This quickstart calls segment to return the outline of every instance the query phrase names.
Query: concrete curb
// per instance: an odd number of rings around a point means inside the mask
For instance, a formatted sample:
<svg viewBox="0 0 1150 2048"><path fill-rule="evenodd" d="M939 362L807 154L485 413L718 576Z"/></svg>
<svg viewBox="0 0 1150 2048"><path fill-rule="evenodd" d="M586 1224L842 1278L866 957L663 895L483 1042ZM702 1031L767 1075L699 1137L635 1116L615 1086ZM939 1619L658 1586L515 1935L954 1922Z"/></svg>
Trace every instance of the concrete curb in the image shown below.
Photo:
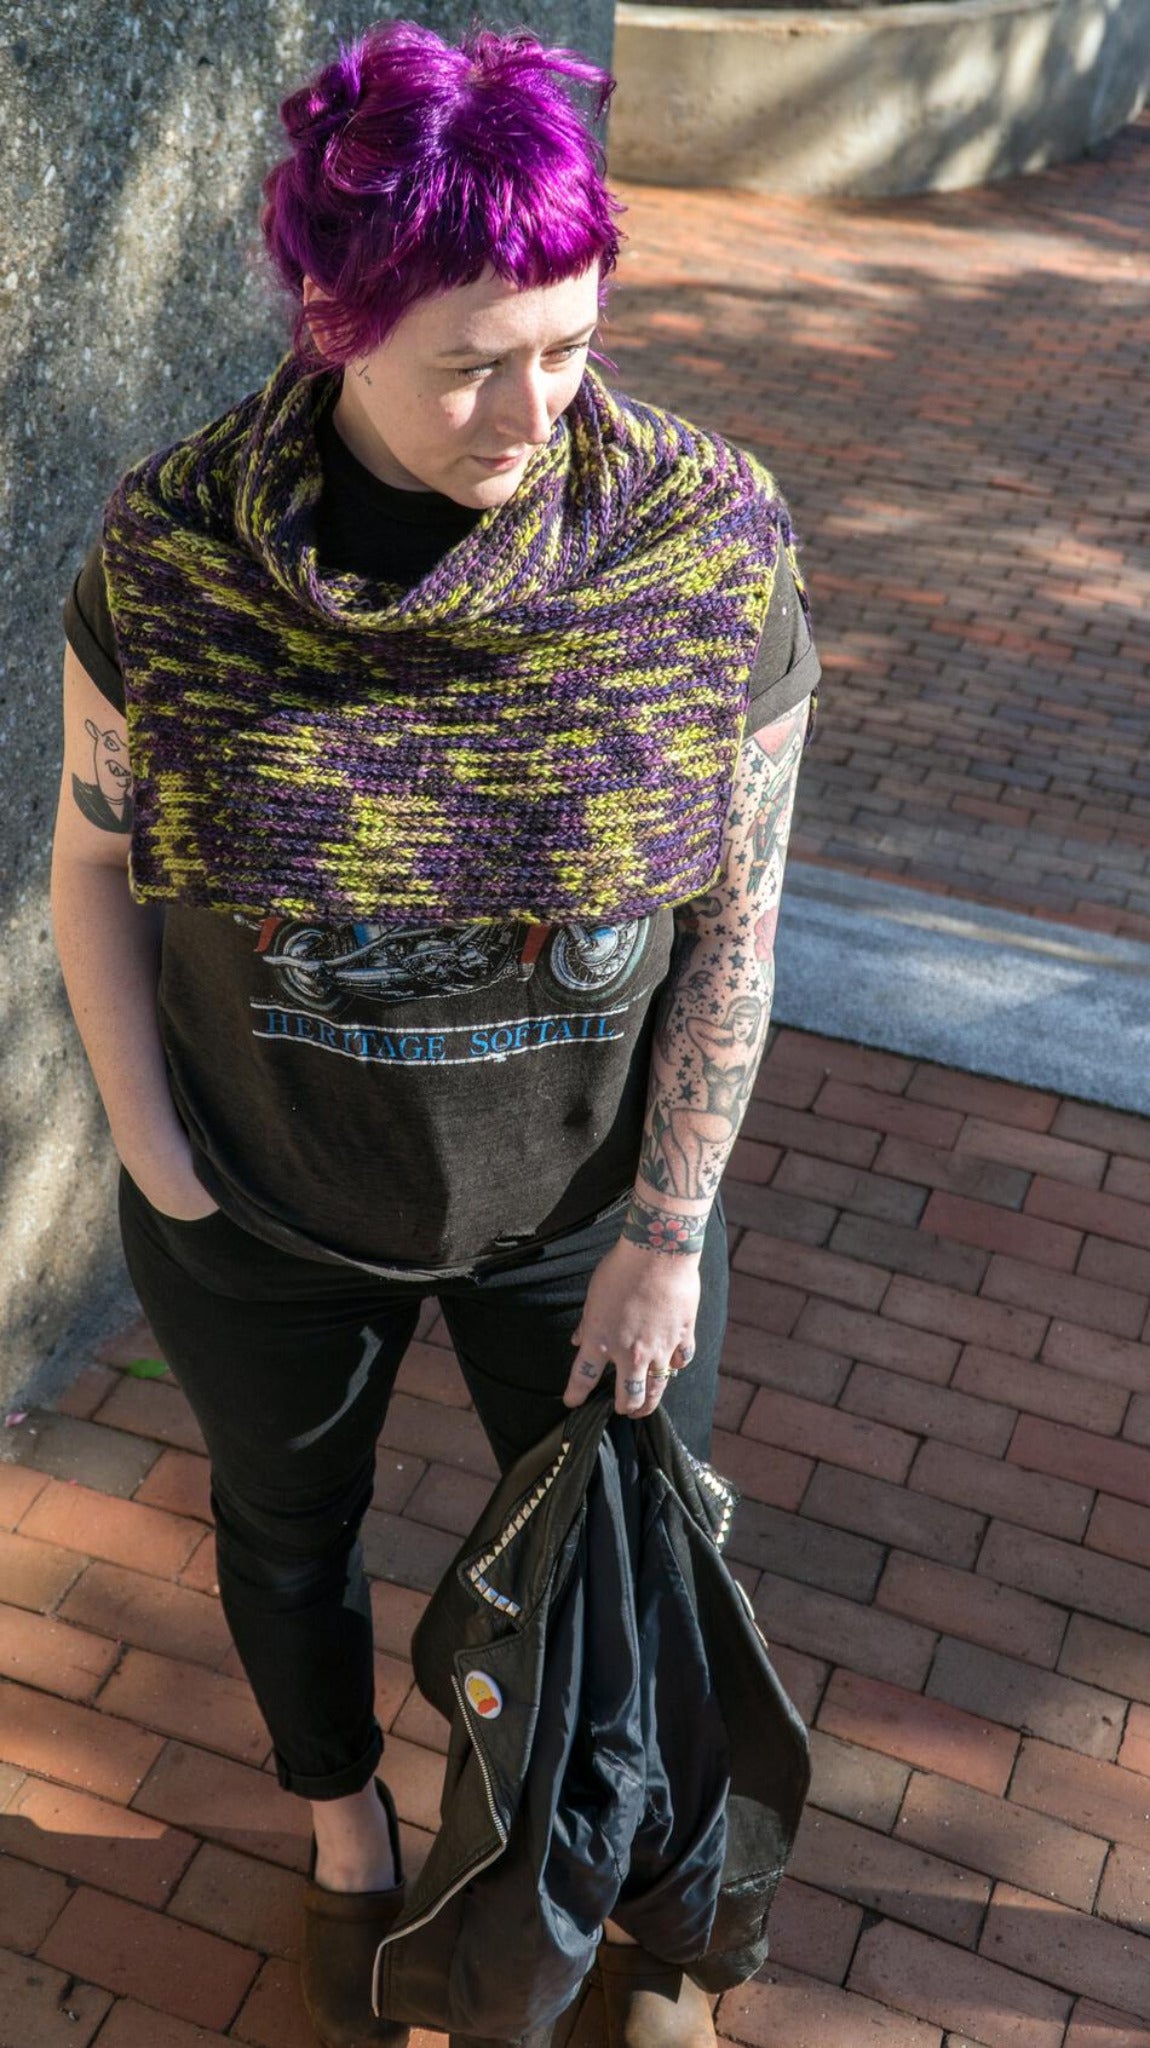
<svg viewBox="0 0 1150 2048"><path fill-rule="evenodd" d="M776 1022L1142 1114L1150 1114L1150 946L796 861L788 864L777 946Z"/></svg>
<svg viewBox="0 0 1150 2048"><path fill-rule="evenodd" d="M665 6L622 0L617 8L614 69L620 85L610 117L610 163L612 174L641 182L819 195L887 196L967 188L1076 158L1136 117L1150 92L1150 0L921 0L844 9Z"/></svg>

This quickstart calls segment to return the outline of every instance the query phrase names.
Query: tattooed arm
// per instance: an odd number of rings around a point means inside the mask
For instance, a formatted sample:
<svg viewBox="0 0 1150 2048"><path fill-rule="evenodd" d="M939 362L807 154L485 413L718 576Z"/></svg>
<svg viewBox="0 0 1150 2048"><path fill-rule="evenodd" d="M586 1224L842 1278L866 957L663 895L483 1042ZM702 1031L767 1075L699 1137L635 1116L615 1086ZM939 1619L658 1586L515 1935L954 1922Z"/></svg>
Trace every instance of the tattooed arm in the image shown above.
<svg viewBox="0 0 1150 2048"><path fill-rule="evenodd" d="M653 1412L666 1385L665 1366L689 1355L699 1297L699 1257L714 1196L749 1099L766 1038L774 983L773 951L786 850L810 700L747 740L740 751L721 853L721 872L710 893L675 911L680 941L657 1019L640 1164L620 1238L592 1275L582 1316L571 1340L578 1348L563 1400L571 1407L584 1402L611 1362L616 1366L615 1409L638 1418Z"/></svg>
<svg viewBox="0 0 1150 2048"><path fill-rule="evenodd" d="M808 712L807 703L753 735L741 749L721 856L723 869L710 894L678 908L675 916L680 938L676 971L662 998L654 1043L644 1137L634 1196L625 1218L622 1235L650 1250L699 1253L714 1196L747 1106L765 1042L774 988L774 944L786 851Z"/></svg>
<svg viewBox="0 0 1150 2048"><path fill-rule="evenodd" d="M163 919L162 906L135 904L129 889L128 866L132 812L132 791L126 726L69 648L64 665L64 754L53 848L51 904L57 949L72 1011L107 1114L116 1150L136 1184L165 1214L189 1220L209 1214L215 1205L194 1174L190 1146L172 1102L157 1017L156 998Z"/></svg>

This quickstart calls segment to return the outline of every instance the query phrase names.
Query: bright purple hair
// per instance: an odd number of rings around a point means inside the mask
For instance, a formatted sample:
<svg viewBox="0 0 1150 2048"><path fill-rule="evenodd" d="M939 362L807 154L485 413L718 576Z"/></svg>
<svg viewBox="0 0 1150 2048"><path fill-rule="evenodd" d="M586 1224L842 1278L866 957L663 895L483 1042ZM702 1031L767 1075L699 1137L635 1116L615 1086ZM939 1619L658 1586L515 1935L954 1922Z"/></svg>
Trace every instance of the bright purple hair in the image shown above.
<svg viewBox="0 0 1150 2048"><path fill-rule="evenodd" d="M392 21L371 29L281 105L281 116L293 149L266 177L261 226L276 271L298 301L307 274L326 296L322 357L329 365L346 363L378 346L408 309L425 296L474 281L488 267L522 290L578 276L598 259L601 305L621 242L614 217L624 209L604 184L604 153L564 82L590 90L592 121L603 116L615 79L574 50L544 47L533 35L475 29L454 46L414 22ZM315 355L301 301L293 333L298 352Z"/></svg>

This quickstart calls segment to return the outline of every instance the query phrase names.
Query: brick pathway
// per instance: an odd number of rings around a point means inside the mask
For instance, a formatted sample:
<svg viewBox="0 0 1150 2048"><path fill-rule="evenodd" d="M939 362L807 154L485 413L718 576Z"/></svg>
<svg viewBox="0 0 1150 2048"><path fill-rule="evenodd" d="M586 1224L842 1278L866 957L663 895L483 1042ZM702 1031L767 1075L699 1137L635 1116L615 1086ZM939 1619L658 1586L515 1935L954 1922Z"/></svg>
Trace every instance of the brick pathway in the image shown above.
<svg viewBox="0 0 1150 2048"><path fill-rule="evenodd" d="M744 1491L730 1546L793 1696L813 1727L815 1794L773 1917L773 1963L718 2006L724 2040L756 2048L1150 2048L1150 1280L1150 1122L783 1030L772 1043L725 1185L733 1252L732 1312L714 1460ZM7 2048L205 2048L228 2039L267 2048L312 2048L293 1974L305 1809L268 1774L268 1738L237 1666L214 1594L205 1461L180 1392L119 1369L149 1344L137 1331L83 1373L55 1414L34 1414L10 1436L24 1463L0 1466L0 1669L0 1928L0 2042ZM401 1373L366 1538L377 1598L379 1700L411 1863L434 1828L444 1730L414 1693L406 1655L411 1624L487 1494L494 1469L431 1303Z"/></svg>
<svg viewBox="0 0 1150 2048"><path fill-rule="evenodd" d="M1150 329L1147 324L1150 109L1091 159L977 190L886 200L818 200L626 187L631 239L607 342L626 389L729 431L776 470L796 519L825 672L826 729L806 765L792 850L808 858L1133 937L1150 938L1150 549Z"/></svg>

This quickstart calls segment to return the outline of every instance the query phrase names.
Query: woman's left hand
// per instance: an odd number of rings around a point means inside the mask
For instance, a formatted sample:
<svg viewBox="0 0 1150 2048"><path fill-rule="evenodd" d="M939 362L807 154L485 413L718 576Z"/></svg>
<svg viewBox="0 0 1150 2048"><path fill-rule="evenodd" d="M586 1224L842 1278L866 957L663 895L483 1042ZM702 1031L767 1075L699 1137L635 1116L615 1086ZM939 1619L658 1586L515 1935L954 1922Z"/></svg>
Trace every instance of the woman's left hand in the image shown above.
<svg viewBox="0 0 1150 2048"><path fill-rule="evenodd" d="M653 1252L621 1238L594 1270L588 1287L582 1315L571 1342L579 1347L563 1398L568 1407L583 1405L610 1363L616 1367L615 1411L638 1419L654 1412L671 1380L666 1368L685 1365L693 1354L695 1322L700 1295L698 1254Z"/></svg>

